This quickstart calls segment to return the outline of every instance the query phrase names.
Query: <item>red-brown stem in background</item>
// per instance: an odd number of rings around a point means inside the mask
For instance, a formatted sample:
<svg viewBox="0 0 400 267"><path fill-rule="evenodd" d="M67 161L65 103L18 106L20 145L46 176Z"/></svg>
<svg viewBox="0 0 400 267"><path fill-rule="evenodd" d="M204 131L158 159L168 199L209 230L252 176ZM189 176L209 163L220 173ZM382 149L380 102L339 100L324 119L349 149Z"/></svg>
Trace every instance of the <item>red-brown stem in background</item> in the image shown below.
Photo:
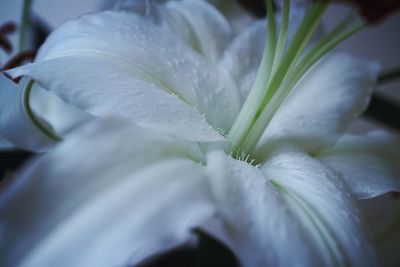
<svg viewBox="0 0 400 267"><path fill-rule="evenodd" d="M17 67L22 65L27 62L35 60L34 59L36 54L34 51L28 50L27 51L23 51L20 53L19 53L14 56L5 64L1 70L1 71ZM12 80L17 83L19 83L20 79L19 77L12 79L8 74L4 73L4 75L5 75Z"/></svg>
<svg viewBox="0 0 400 267"><path fill-rule="evenodd" d="M8 40L7 35L14 33L16 30L16 24L13 22L7 22L0 26L0 48L4 50L7 53L11 53L12 51L12 45L10 41Z"/></svg>

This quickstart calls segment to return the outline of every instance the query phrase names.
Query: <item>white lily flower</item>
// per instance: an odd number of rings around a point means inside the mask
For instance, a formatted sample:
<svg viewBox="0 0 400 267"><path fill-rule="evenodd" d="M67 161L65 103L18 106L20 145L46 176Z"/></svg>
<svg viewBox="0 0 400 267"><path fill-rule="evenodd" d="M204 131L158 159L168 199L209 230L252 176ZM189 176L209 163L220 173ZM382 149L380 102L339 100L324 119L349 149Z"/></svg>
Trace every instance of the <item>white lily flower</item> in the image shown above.
<svg viewBox="0 0 400 267"><path fill-rule="evenodd" d="M342 53L332 53L320 60L334 45L354 31L346 22L306 51L307 46L328 3L322 2L311 5L300 25L296 16L290 17L289 0L281 7L280 32L276 32L274 16L269 17L267 40L264 45L265 28L257 21L236 34L225 17L211 5L204 1L185 0L154 4L139 12L114 11L89 15L67 23L51 34L41 49L35 63L8 71L11 76L27 76L86 114L100 118L69 135L48 154L32 161L0 195L0 266L116 266L135 265L150 256L188 242L192 237L192 229L199 228L215 236L234 251L243 266L375 266L379 264L355 203L354 196L365 198L400 189L396 162L399 150L381 150L381 144L395 146L399 141L386 138L383 133L374 133L369 136L343 136L348 125L362 113L368 101L378 69L375 64L358 60ZM8 119L17 116L25 130L3 123L0 128L5 137L19 134L18 145L40 150L52 144L50 127L40 120L32 121L32 114L21 113L27 106L16 104ZM23 90L6 90L17 103L30 87Z"/></svg>

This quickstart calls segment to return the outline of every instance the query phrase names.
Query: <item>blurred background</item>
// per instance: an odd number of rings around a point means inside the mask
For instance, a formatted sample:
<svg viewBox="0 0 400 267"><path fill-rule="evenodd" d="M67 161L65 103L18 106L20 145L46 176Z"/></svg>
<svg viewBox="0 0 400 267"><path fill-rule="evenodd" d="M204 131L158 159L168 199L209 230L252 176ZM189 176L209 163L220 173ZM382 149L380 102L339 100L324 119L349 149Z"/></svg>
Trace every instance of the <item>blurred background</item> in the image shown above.
<svg viewBox="0 0 400 267"><path fill-rule="evenodd" d="M380 62L383 71L397 69L400 65L400 13L395 13L379 23L372 25L340 45L340 48L360 57ZM40 31L42 38L65 21L79 16L86 13L99 11L109 8L114 0L34 0L32 4L32 17ZM362 121L354 127L353 131L362 131L378 126L386 127L391 131L395 132L399 131L373 119L376 112L384 114L379 115L393 124L400 124L400 113L395 109L391 110L386 102L380 103L379 97L383 96L385 100L400 103L400 80L396 82L391 82L375 88L379 98L374 98L371 106L369 119L366 115ZM16 169L32 155L24 151L0 151L0 180L11 176ZM186 249L178 249L169 255L160 257L152 263L142 266L188 266L197 255L195 250ZM380 221L384 213L396 206L399 207L398 196L387 195L375 202L363 201L361 205L375 208L367 215L370 221ZM23 0L0 0L0 26L8 21L14 21L18 24L21 19L23 11ZM324 19L324 23L327 28L333 27L349 7L342 4L334 4L329 9ZM397 251L400 247L400 230L397 230L397 234L390 238L391 242L385 245L388 249L386 256L389 263L400 264L400 257ZM262 1L258 0L243 1L249 9L256 14L264 13L260 8ZM15 53L8 54L0 49L0 61L2 67ZM15 47L19 43L18 34L12 34L9 39ZM210 244L215 250L218 245ZM38 39L38 44L43 40ZM222 249L222 254L227 253ZM207 241L212 243L211 239Z"/></svg>

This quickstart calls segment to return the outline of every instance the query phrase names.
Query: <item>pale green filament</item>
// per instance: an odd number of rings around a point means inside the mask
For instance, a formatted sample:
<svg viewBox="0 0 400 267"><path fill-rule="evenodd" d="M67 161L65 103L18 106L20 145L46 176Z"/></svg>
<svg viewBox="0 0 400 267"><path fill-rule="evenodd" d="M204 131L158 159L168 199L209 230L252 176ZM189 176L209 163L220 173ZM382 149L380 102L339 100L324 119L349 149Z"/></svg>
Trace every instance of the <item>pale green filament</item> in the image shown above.
<svg viewBox="0 0 400 267"><path fill-rule="evenodd" d="M290 0L284 0L283 8L283 12L281 26L275 53L274 61L272 71L272 73L275 73L285 49L286 42L289 24L290 8Z"/></svg>
<svg viewBox="0 0 400 267"><path fill-rule="evenodd" d="M318 43L315 48L319 49L312 49L299 63L288 78L282 85L266 107L253 126L245 141L245 146L242 147L246 151L252 151L255 147L276 112L286 98L297 83L316 62L330 51L338 44L356 32L364 28L364 23L353 27L350 29L329 40L323 40L320 46Z"/></svg>
<svg viewBox="0 0 400 267"><path fill-rule="evenodd" d="M271 31L275 25L275 16L271 7L273 1L267 0L267 5L269 17L268 22L268 28L266 45L261 63L260 68L257 74L256 80L244 105L228 136L232 146L232 151L237 151L242 150L242 145L245 140L248 133L269 101L278 89L280 84L284 79L287 73L301 54L318 25L323 14L328 5L325 1L316 3L312 6L306 15L284 56L276 68L276 72L270 76L274 62L274 55L269 53L276 50L276 30ZM289 11L286 7L287 12L286 16L289 17ZM281 48L286 45L281 43Z"/></svg>
<svg viewBox="0 0 400 267"><path fill-rule="evenodd" d="M351 26L354 16L351 14L345 18L342 22L323 38L304 55L304 51L321 21L323 15L329 4L328 1L315 2L308 11L296 32L291 43L285 51L290 12L290 0L284 0L282 19L279 32L278 40L276 40L276 30L275 17L272 11L272 0L267 0L267 7L269 16L268 21L268 28L266 44L261 64L249 96L244 105L228 136L231 143L231 151L238 154L245 154L252 153L274 115L294 87L310 68L322 57L347 38L364 27L364 24Z"/></svg>
<svg viewBox="0 0 400 267"><path fill-rule="evenodd" d="M19 48L18 46L19 52L22 52L24 50L25 46L26 40L25 41L27 27L29 26L30 20L30 15L32 3L32 0L24 0L22 14L20 25L19 36Z"/></svg>
<svg viewBox="0 0 400 267"><path fill-rule="evenodd" d="M266 85L268 82L274 61L275 50L276 46L276 30L275 17L272 11L272 0L267 0L267 6L269 15L268 18L268 26L265 46L260 66L255 81L243 107L228 135L228 137L232 144L240 144L244 138L251 126L253 121L252 119L255 115L258 108L261 104L262 97L261 96L265 94ZM238 152L236 148L231 151Z"/></svg>

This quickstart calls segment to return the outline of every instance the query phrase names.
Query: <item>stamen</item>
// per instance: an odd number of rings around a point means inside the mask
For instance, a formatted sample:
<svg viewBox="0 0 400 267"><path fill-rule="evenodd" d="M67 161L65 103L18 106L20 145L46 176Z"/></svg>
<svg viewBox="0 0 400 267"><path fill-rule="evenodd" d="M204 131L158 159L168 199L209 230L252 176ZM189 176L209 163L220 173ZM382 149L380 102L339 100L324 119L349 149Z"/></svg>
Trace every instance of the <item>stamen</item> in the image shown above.
<svg viewBox="0 0 400 267"><path fill-rule="evenodd" d="M313 34L320 21L323 14L328 6L328 2L317 2L312 6L305 16L294 37L293 41L287 50L275 73L271 74L274 61L274 55L269 54L276 50L275 36L276 30L269 31L274 27L275 17L273 12L269 9L268 28L266 46L260 68L255 82L247 100L244 105L228 136L233 150L242 150L243 143L252 127L270 100L279 88L281 83L294 64L300 56ZM267 8L271 8L272 4L272 0L267 0ZM248 149L246 152L250 152Z"/></svg>
<svg viewBox="0 0 400 267"><path fill-rule="evenodd" d="M279 88L280 85L295 64L309 42L317 27L320 23L320 21L324 12L328 6L327 1L322 3L317 3L313 5L308 13L307 13L295 35L293 40L279 66L277 72L273 75L272 79L268 85L269 89L263 101L262 105L260 109L261 110L266 106L272 97Z"/></svg>
<svg viewBox="0 0 400 267"><path fill-rule="evenodd" d="M288 30L289 25L290 5L290 0L284 0L283 8L282 23L281 21L280 31L277 44L276 47L276 54L274 60L272 71L274 74L276 70L283 54L285 48Z"/></svg>
<svg viewBox="0 0 400 267"><path fill-rule="evenodd" d="M329 33L323 38L303 56L304 51L320 22L325 11L329 5L329 1L323 1L314 3L304 17L293 38L292 42L285 51L287 35L289 25L290 7L290 0L284 0L282 19L279 32L278 40L276 40L276 31L275 16L272 10L272 0L267 0L268 22L268 28L266 44L259 70L252 88L248 97L237 119L228 134L228 138L231 142L231 150L239 155L252 153L272 119L274 115L289 94L300 80L316 62L347 38L365 27L365 22L352 26L354 18L352 12L347 16Z"/></svg>
<svg viewBox="0 0 400 267"><path fill-rule="evenodd" d="M349 37L361 30L365 28L366 24L362 22L361 24L354 26L347 30L343 32L329 38L325 38L312 49L309 52L304 58L298 65L294 71L289 87L293 87L315 63L339 44Z"/></svg>
<svg viewBox="0 0 400 267"><path fill-rule="evenodd" d="M21 19L20 26L19 31L20 29L19 44L19 51L21 52L25 47L26 39L25 41L26 35L26 29L30 23L30 15L32 4L32 0L24 0L23 6L23 10Z"/></svg>
<svg viewBox="0 0 400 267"><path fill-rule="evenodd" d="M265 89L268 82L274 61L274 57L276 45L276 31L275 16L272 3L272 0L266 0L266 2L268 17L267 33L265 46L261 62L260 67L257 73L255 81L243 107L228 135L228 138L231 142L233 151L237 151L239 146L250 128L257 110L261 103L262 97L265 93Z"/></svg>
<svg viewBox="0 0 400 267"><path fill-rule="evenodd" d="M352 27L344 32L337 35L329 40L328 39L324 39L313 48L297 65L295 69L288 77L288 78L278 90L257 120L245 141L246 145L245 147L246 151L251 151L254 149L262 135L265 131L268 125L279 108L294 87L298 82L315 63L339 44L350 36L357 32L365 27L365 24L361 24Z"/></svg>

